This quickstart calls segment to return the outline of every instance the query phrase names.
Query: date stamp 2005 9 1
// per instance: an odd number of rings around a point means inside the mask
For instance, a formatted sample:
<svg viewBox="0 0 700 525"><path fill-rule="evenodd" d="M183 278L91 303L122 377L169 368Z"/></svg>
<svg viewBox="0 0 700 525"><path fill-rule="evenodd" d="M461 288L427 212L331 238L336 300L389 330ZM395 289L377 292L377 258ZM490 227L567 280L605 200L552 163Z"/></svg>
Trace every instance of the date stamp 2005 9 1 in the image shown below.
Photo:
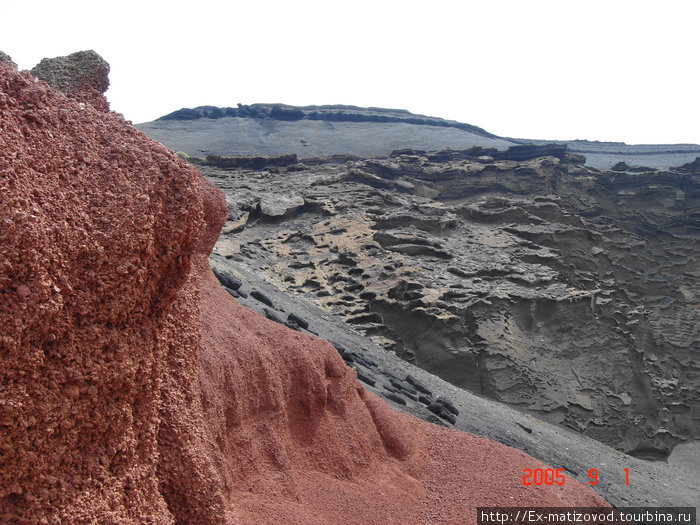
<svg viewBox="0 0 700 525"><path fill-rule="evenodd" d="M563 485L566 483L565 468L549 469L538 469L523 469L523 485L527 486L532 485ZM588 472L589 479L588 483L593 486L598 484L599 480L599 473L597 469L591 468ZM630 485L629 468L624 468L625 474L625 484Z"/></svg>

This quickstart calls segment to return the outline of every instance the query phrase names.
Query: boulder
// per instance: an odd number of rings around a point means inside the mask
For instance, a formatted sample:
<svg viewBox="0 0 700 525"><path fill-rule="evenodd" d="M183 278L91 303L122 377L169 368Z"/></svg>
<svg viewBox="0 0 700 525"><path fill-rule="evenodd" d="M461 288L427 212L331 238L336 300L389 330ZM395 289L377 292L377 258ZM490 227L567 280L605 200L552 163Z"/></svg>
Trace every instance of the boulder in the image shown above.
<svg viewBox="0 0 700 525"><path fill-rule="evenodd" d="M447 409L449 411L455 415L459 415L459 411L450 400L442 397L438 397L435 401L436 403L441 405Z"/></svg>
<svg viewBox="0 0 700 525"><path fill-rule="evenodd" d="M304 329L308 329L309 327L309 322L292 312L292 313L288 314L288 321L296 324L300 327Z"/></svg>
<svg viewBox="0 0 700 525"><path fill-rule="evenodd" d="M32 69L31 73L48 84L53 88L65 94L82 102L90 103L95 108L104 111L109 111L109 105L104 95L110 85L108 76L110 69L109 64L98 54L93 50L77 52L67 56L43 59L39 64Z"/></svg>
<svg viewBox="0 0 700 525"><path fill-rule="evenodd" d="M264 308L263 310L266 318L279 324L285 324L274 311L270 310L271 309Z"/></svg>
<svg viewBox="0 0 700 525"><path fill-rule="evenodd" d="M405 381L410 384L418 391L428 396L432 396L432 392L419 380L409 374L406 376Z"/></svg>
<svg viewBox="0 0 700 525"><path fill-rule="evenodd" d="M384 397L398 404L402 405L406 405L407 402L404 398L397 394L392 392L388 392L384 394Z"/></svg>
<svg viewBox="0 0 700 525"><path fill-rule="evenodd" d="M301 196L293 194L279 194L277 195L266 195L261 198L259 206L261 214L273 218L279 218L292 213L305 204L305 201Z"/></svg>
<svg viewBox="0 0 700 525"><path fill-rule="evenodd" d="M8 63L9 64L16 69L17 69L17 64L12 60L10 56L5 53L1 51L0 52L0 62Z"/></svg>
<svg viewBox="0 0 700 525"><path fill-rule="evenodd" d="M358 380L359 380L371 386L375 386L376 382L375 378L370 375L358 370L357 369L356 373Z"/></svg>
<svg viewBox="0 0 700 525"><path fill-rule="evenodd" d="M272 300L265 294L257 290L253 290L250 294L251 296L260 302L267 305L271 307L274 307Z"/></svg>
<svg viewBox="0 0 700 525"><path fill-rule="evenodd" d="M236 291L242 286L242 282L228 273L224 271L218 269L214 269L213 272L221 284L227 288Z"/></svg>

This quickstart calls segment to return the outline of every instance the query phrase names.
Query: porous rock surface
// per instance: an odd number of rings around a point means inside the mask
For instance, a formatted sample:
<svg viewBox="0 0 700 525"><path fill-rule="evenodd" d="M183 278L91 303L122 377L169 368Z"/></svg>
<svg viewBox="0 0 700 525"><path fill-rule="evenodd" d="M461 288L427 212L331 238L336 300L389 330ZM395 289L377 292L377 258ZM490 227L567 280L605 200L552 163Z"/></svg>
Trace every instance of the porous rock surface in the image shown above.
<svg viewBox="0 0 700 525"><path fill-rule="evenodd" d="M108 76L110 69L109 64L98 54L92 50L75 52L67 56L52 58L45 58L31 70L31 73L47 83L55 89L77 100L88 103L103 111L109 111L109 104L103 95L110 85Z"/></svg>
<svg viewBox="0 0 700 525"><path fill-rule="evenodd" d="M118 116L105 114L65 97L32 77L0 63L0 326L3 332L0 341L0 520L4 523L82 523L102 517L108 522L141 518L167 524L169 512L160 492L157 474L159 396L168 341L164 333L175 296L188 276L191 255L202 226L202 197L196 171L176 161L165 148L147 141ZM194 334L194 327L185 325L182 330Z"/></svg>
<svg viewBox="0 0 700 525"><path fill-rule="evenodd" d="M465 389L529 410L545 420L566 426L626 452L647 459L663 459L680 441L700 438L700 366L694 353L700 345L700 319L697 306L698 282L700 181L694 162L678 168L611 172L586 167L581 157L561 151L517 150L513 155L476 148L464 151L399 151L390 157L361 159L301 159L297 165L271 166L258 170L222 169L205 160L202 172L227 193L229 218L215 252L246 264L290 292L301 293L413 363ZM261 201L293 193L305 201L294 214L279 218L263 213Z"/></svg>
<svg viewBox="0 0 700 525"><path fill-rule="evenodd" d="M17 68L17 64L13 61L11 57L2 51L0 51L0 62L8 63L14 67L15 68Z"/></svg>
<svg viewBox="0 0 700 525"><path fill-rule="evenodd" d="M359 385L353 372L328 343L269 321L236 303L212 275L207 258L226 216L226 201L191 167L129 126L119 116L83 106L5 64L0 64L0 327L0 517L3 523L476 523L476 505L605 505L589 488L570 479L564 486L522 486L522 468L544 468L543 464L512 448L400 415Z"/></svg>

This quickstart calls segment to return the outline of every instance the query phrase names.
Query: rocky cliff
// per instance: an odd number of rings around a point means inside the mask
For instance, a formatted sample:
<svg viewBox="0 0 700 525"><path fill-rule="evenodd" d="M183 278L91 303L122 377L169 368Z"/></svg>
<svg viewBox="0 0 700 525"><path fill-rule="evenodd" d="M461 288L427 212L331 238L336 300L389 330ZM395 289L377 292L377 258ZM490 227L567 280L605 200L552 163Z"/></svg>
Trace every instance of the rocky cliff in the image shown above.
<svg viewBox="0 0 700 525"><path fill-rule="evenodd" d="M490 152L478 148L466 151L402 151L384 159L313 159L255 170L241 168L221 169L219 159L211 159L202 171L228 195L229 218L216 252L249 265L284 289L305 295L406 359L456 385L527 410L639 457L662 460L679 441L700 438L699 366L693 350L700 346L699 319L695 302L698 295L699 211L700 183L694 164L668 170L602 171L582 165L582 158L554 148Z"/></svg>
<svg viewBox="0 0 700 525"><path fill-rule="evenodd" d="M476 523L476 505L605 505L589 488L569 478L564 486L522 486L522 469L546 466L515 449L398 414L361 386L330 343L283 327L237 304L212 275L207 257L228 214L224 196L201 178L196 170L101 106L67 97L8 64L0 63L0 326L0 457L0 515L5 523Z"/></svg>

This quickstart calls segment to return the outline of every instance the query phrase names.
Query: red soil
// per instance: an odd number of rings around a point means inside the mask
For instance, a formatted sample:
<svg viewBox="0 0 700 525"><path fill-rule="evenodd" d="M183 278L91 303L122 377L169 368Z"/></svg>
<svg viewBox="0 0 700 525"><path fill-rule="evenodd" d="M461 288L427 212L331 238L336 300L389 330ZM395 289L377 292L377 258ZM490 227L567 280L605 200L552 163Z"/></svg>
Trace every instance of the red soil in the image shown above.
<svg viewBox="0 0 700 525"><path fill-rule="evenodd" d="M429 424L397 412L363 388L329 343L290 330L242 307L219 286L206 261L227 213L224 197L191 167L117 117L83 105L0 63L0 521L10 523L185 523L210 524L476 523L475 506L501 505L580 506L606 505L589 488L571 479L562 486L523 487L521 469L545 467L520 451L467 434Z"/></svg>

